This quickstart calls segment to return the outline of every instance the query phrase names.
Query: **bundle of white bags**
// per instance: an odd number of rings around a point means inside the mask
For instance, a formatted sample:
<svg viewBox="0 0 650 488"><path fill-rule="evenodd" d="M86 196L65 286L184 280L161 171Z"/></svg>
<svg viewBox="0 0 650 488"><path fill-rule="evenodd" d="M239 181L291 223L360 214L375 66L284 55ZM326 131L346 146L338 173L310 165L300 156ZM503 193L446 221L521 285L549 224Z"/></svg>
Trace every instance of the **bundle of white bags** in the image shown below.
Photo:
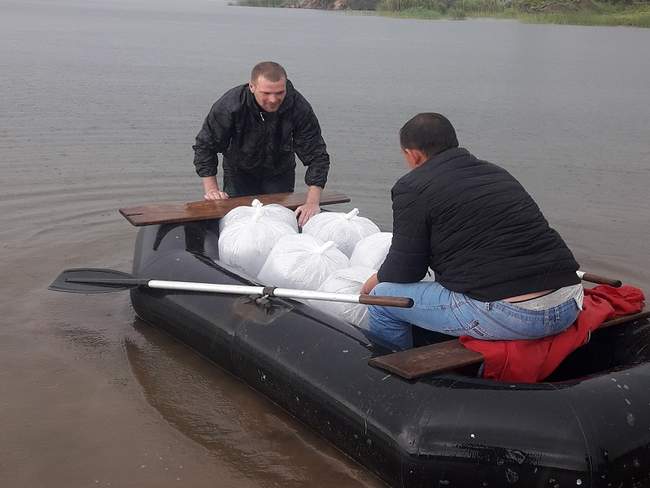
<svg viewBox="0 0 650 488"><path fill-rule="evenodd" d="M223 217L219 224L220 232L218 245L220 260L229 265L234 266L242 270L251 277L256 277L262 267L275 243L284 235L297 235L297 225L295 217L292 211L279 205L271 205L263 206L258 200L254 200L251 206L244 206L236 207Z"/></svg>
<svg viewBox="0 0 650 488"><path fill-rule="evenodd" d="M325 212L315 215L307 222L303 228L303 233L312 235L324 241L334 241L339 249L350 258L357 243L362 239L372 234L380 232L380 229L369 219L358 216L359 210L356 208L347 213L333 212Z"/></svg>
<svg viewBox="0 0 650 488"><path fill-rule="evenodd" d="M333 241L324 242L313 236L306 234L284 235L278 240L270 253L258 275L258 280L266 285L279 287L309 290L317 290L324 281L335 271L349 266L349 259L338 249Z"/></svg>
<svg viewBox="0 0 650 488"><path fill-rule="evenodd" d="M228 212L219 222L219 231L221 232L231 223L241 220L247 220L255 216L256 218L265 222L279 221L288 225L294 229L297 234L298 227L296 218L293 211L281 205L275 204L263 205L259 200L255 199L250 206L242 206L236 207Z"/></svg>
<svg viewBox="0 0 650 488"><path fill-rule="evenodd" d="M367 280L377 270L360 266L350 266L336 271L327 278L318 289L319 291L345 294L359 294L362 286ZM368 306L361 304L327 301L312 300L308 303L314 307L338 318L364 328L367 328L367 314Z"/></svg>
<svg viewBox="0 0 650 488"><path fill-rule="evenodd" d="M377 270L380 268L387 256L391 245L392 237L392 233L384 232L377 232L366 237L359 241L356 245L350 259L352 266L360 266Z"/></svg>
<svg viewBox="0 0 650 488"><path fill-rule="evenodd" d="M363 239L357 243L350 259L351 266L359 266L379 270L388 255L392 241L392 233L384 232L380 232L371 235ZM430 268L422 281L435 281L434 273Z"/></svg>
<svg viewBox="0 0 650 488"><path fill-rule="evenodd" d="M231 210L220 222L219 254L222 261L241 269L248 275L269 286L345 294L359 294L362 286L368 278L380 268L389 251L392 239L392 233L383 232L369 219L358 216L359 212L356 208L349 213L325 212L313 216L303 228L303 233L299 235L295 215L291 210L279 205L263 205L255 199L250 207L244 206ZM362 328L367 326L367 306L361 304L314 300L310 300L309 305Z"/></svg>

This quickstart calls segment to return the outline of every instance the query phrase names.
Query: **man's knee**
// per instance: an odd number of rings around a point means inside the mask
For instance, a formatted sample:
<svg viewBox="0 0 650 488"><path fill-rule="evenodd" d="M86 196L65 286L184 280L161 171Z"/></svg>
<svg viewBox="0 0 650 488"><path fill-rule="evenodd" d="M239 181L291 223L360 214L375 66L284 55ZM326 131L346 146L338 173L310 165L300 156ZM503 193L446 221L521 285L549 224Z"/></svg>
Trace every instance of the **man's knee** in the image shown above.
<svg viewBox="0 0 650 488"><path fill-rule="evenodd" d="M379 318L389 319L393 317L392 311L393 307L389 307L380 305L368 305L368 312L371 323ZM396 296L395 284L387 282L379 282L373 289L370 294L374 296Z"/></svg>
<svg viewBox="0 0 650 488"><path fill-rule="evenodd" d="M389 283L385 282L380 282L375 286L371 292L371 295L390 295L390 289L391 287Z"/></svg>

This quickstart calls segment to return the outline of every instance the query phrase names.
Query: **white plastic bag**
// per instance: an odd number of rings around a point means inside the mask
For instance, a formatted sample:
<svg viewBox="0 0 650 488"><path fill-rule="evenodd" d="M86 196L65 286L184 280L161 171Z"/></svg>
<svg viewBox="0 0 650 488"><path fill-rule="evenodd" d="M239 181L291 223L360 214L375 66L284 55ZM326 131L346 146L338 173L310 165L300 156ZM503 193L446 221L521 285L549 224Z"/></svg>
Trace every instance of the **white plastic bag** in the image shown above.
<svg viewBox="0 0 650 488"><path fill-rule="evenodd" d="M371 275L375 273L374 269L358 266L354 266L338 270L328 277L319 288L319 291L348 294L359 294L362 286ZM314 307L340 319L354 324L360 327L367 329L367 314L368 306L361 304L325 301L310 300L309 304Z"/></svg>
<svg viewBox="0 0 650 488"><path fill-rule="evenodd" d="M333 212L324 212L314 215L303 227L303 233L313 235L324 241L334 241L340 250L349 257L352 253L357 242L366 237L372 234L380 232L380 229L370 220L364 217L358 217L359 210L356 208L349 213Z"/></svg>
<svg viewBox="0 0 650 488"><path fill-rule="evenodd" d="M351 256L350 261L351 266L361 266L378 270L386 258L390 248L392 240L392 233L384 232L379 232L371 235L364 238L357 243Z"/></svg>
<svg viewBox="0 0 650 488"><path fill-rule="evenodd" d="M258 275L258 280L265 285L271 286L309 290L316 290L328 276L337 270L349 266L349 259L339 250L332 241L325 243L311 235L301 234L287 235L279 239L269 254Z"/></svg>
<svg viewBox="0 0 650 488"><path fill-rule="evenodd" d="M236 207L229 211L219 222L219 229L221 233L230 224L240 220L248 220L254 215L258 215L258 221L266 221L268 220L281 222L293 227L296 233L298 232L297 220L293 211L281 205L275 204L263 205L259 200L255 199L250 206L242 206Z"/></svg>
<svg viewBox="0 0 650 488"><path fill-rule="evenodd" d="M275 220L262 218L261 211L229 222L220 233L218 244L219 254L219 259L226 264L238 267L251 277L257 276L269 253L275 244L282 236L296 234L296 230L288 224Z"/></svg>
<svg viewBox="0 0 650 488"><path fill-rule="evenodd" d="M380 232L366 237L357 243L350 259L350 265L366 267L378 270L385 260L389 252L392 240L392 233ZM421 281L435 281L434 271L429 268L427 273Z"/></svg>

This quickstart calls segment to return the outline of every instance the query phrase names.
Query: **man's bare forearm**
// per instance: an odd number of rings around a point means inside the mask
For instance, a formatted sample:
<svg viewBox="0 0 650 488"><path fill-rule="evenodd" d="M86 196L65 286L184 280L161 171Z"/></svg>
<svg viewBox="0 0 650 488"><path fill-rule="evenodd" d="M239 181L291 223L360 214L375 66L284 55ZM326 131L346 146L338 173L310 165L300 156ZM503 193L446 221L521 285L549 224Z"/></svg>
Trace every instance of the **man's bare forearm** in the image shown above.
<svg viewBox="0 0 650 488"><path fill-rule="evenodd" d="M315 186L308 186L308 190L306 200L306 204L314 204L319 205L321 197L322 188L314 185Z"/></svg>
<svg viewBox="0 0 650 488"><path fill-rule="evenodd" d="M206 176L208 177L203 177L201 178L204 190L204 193L208 194L208 192L213 190L220 191L216 176Z"/></svg>
<svg viewBox="0 0 650 488"><path fill-rule="evenodd" d="M229 198L228 194L220 190L217 180L216 176L209 176L205 177L201 177L204 190L204 199L209 200L216 200L225 199Z"/></svg>

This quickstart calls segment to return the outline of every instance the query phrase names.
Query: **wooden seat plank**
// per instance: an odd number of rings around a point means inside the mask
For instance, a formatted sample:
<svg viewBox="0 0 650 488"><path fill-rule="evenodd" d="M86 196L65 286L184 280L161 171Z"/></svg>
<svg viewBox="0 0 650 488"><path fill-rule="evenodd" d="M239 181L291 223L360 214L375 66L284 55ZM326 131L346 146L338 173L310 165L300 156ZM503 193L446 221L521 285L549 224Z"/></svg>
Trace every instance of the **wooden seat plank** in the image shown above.
<svg viewBox="0 0 650 488"><path fill-rule="evenodd" d="M465 348L458 340L454 339L376 357L370 359L369 364L407 379L413 379L429 374L442 372L480 363L484 359L481 354Z"/></svg>
<svg viewBox="0 0 650 488"><path fill-rule="evenodd" d="M179 223L221 218L234 208L243 205L250 205L255 198L265 205L272 204L279 204L293 210L305 203L307 194L305 191L299 193L281 193L240 197L223 200L205 200L186 203L178 202L155 203L118 209L120 213L134 226ZM349 196L336 192L322 191L320 204L324 205L350 202Z"/></svg>
<svg viewBox="0 0 650 488"><path fill-rule="evenodd" d="M407 379L414 379L429 374L441 373L471 365L477 365L483 361L483 356L479 353L470 350L464 347L457 339L450 340L414 348L372 358L368 361L370 365L390 372ZM624 316L604 322L596 331L604 328L650 317L650 310Z"/></svg>

